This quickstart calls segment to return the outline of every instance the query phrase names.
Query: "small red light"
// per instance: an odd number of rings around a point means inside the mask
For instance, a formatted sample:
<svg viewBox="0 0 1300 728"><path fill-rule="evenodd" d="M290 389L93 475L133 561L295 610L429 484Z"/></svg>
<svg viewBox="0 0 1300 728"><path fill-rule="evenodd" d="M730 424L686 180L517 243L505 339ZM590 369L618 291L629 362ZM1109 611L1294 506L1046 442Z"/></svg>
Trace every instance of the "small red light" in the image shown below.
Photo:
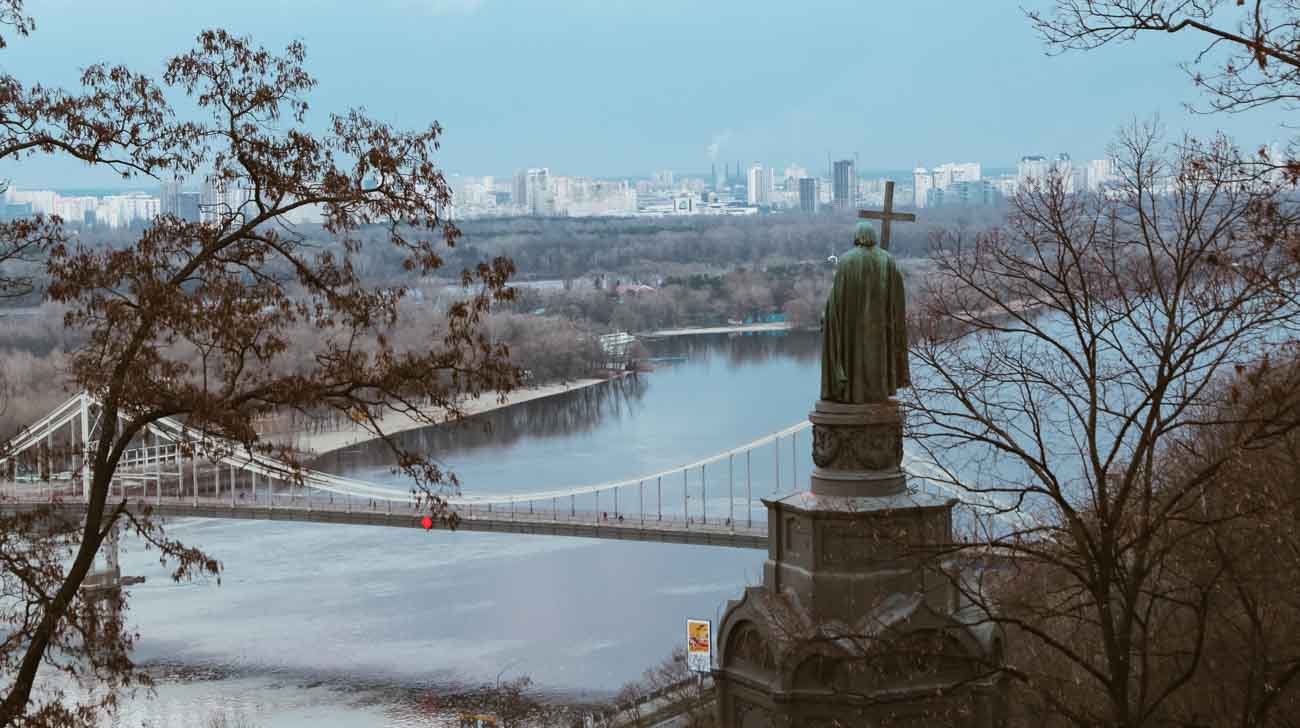
<svg viewBox="0 0 1300 728"><path fill-rule="evenodd" d="M421 522L422 525L425 530L430 530L433 526L433 519L429 516L425 515Z"/></svg>

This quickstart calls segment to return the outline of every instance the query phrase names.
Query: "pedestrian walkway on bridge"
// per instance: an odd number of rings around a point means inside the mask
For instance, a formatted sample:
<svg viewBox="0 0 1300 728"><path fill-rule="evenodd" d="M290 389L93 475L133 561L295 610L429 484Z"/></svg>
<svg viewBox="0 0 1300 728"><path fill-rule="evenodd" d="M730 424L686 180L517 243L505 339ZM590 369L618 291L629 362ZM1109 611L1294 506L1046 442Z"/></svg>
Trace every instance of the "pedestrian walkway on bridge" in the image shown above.
<svg viewBox="0 0 1300 728"><path fill-rule="evenodd" d="M768 522L754 491L756 471L764 469L774 497L799 489L801 481L796 442L811 425L805 421L723 452L684 465L630 479L520 493L446 495L445 502L458 530L642 541L766 549ZM420 493L308 469L296 469L265 455L241 451L230 443L199 437L176 420L164 419L148 426L133 448L124 452L110 489L111 497L125 499L133 510L148 506L160 516L294 521L420 528L431 506ZM51 503L71 516L84 516L89 469L81 455L96 444L99 404L87 393L73 397L12 442L0 464L0 491L7 512ZM915 487L937 496L933 482L913 477ZM434 518L434 528L451 525Z"/></svg>

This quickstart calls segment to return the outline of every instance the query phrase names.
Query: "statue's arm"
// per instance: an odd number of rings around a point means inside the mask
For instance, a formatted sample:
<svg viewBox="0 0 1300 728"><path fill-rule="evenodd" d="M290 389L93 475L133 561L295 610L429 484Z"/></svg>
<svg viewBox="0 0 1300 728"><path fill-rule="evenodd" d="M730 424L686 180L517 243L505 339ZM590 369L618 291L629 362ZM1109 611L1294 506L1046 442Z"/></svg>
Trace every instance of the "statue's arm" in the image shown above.
<svg viewBox="0 0 1300 728"><path fill-rule="evenodd" d="M831 401L840 401L845 390L846 377L841 365L843 344L844 339L841 322L836 314L837 310L835 306L837 288L833 287L823 310L822 347L822 398Z"/></svg>

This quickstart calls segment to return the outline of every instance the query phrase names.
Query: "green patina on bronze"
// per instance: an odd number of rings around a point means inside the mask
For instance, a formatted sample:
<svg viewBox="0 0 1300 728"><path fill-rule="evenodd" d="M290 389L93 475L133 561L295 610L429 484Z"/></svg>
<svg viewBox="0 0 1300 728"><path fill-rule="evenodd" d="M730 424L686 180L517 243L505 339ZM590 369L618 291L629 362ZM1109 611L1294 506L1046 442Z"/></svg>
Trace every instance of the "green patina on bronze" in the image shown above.
<svg viewBox="0 0 1300 728"><path fill-rule="evenodd" d="M821 398L826 401L857 404L883 401L910 384L907 354L904 289L901 275L892 256L876 244L876 235L871 223L860 222L855 230L855 247L838 258L833 286L824 311Z"/></svg>
<svg viewBox="0 0 1300 728"><path fill-rule="evenodd" d="M855 229L854 240L855 245L873 245L877 243L877 235L873 224L866 221L859 221L856 225Z"/></svg>

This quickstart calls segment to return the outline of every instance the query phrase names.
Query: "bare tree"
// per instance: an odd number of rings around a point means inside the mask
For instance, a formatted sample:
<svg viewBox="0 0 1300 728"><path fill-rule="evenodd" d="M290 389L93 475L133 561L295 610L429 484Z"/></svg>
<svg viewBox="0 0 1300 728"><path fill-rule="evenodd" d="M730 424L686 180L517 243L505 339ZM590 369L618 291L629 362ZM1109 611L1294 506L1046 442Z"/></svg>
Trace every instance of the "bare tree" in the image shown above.
<svg viewBox="0 0 1300 728"><path fill-rule="evenodd" d="M1206 92L1207 104L1201 112L1237 112L1278 103L1290 111L1300 99L1300 2L1293 0L1121 0L1054 0L1052 12L1028 11L1031 22L1053 51L1090 50L1150 33L1173 34L1198 34L1205 39L1205 46L1185 68L1195 86ZM1293 182L1300 180L1297 146L1293 143L1280 160L1261 150L1261 159L1273 168L1284 170Z"/></svg>
<svg viewBox="0 0 1300 728"><path fill-rule="evenodd" d="M645 670L640 679L628 683L621 688L616 699L615 709L626 715L638 725L648 725L657 713L667 710L679 716L682 725L698 728L705 728L715 725L713 706L706 702L700 675L688 670L685 648L678 646L660 662Z"/></svg>
<svg viewBox="0 0 1300 728"><path fill-rule="evenodd" d="M935 466L926 474L962 494L970 515L966 539L1016 565L957 583L988 621L1005 627L1012 650L1005 668L1017 690L1010 704L1039 722L1135 726L1167 721L1206 666L1205 647L1224 573L1186 557L1188 541L1200 533L1201 498L1236 455L1269 442L1298 423L1296 409L1220 408L1221 383L1239 370L1261 373L1290 351L1295 337L1300 261L1296 230L1279 211L1281 191L1222 139L1203 145L1188 140L1169 158L1153 125L1128 129L1115 149L1122 180L1098 194L1069 193L1059 176L1021 191L1005 228L936 251L913 347L912 436ZM1168 466L1176 444L1212 423L1224 427L1217 454L1175 470ZM1274 401L1294 402L1300 380L1271 377Z"/></svg>
<svg viewBox="0 0 1300 728"><path fill-rule="evenodd" d="M1293 349L1289 358L1262 369L1246 369L1221 385L1221 403L1209 412L1213 422L1177 442L1165 465L1173 482L1180 482L1207 465L1221 460L1223 464L1197 495L1199 505L1170 527L1171 554L1187 565L1186 572L1211 595L1207 607L1212 616L1205 628L1205 669L1198 672L1170 707L1180 721L1210 724L1257 726L1289 723L1300 711L1300 596L1293 583L1300 566L1300 432L1285 425L1293 423L1300 408L1295 398L1300 365ZM1257 419L1275 423L1273 435L1255 443L1255 447L1233 450L1240 429L1253 427Z"/></svg>
<svg viewBox="0 0 1300 728"><path fill-rule="evenodd" d="M122 629L120 592L106 604L79 589L107 535L123 521L173 566L175 579L220 572L218 561L167 536L157 521L127 508L127 499L110 497L109 487L123 452L150 424L168 416L184 421L192 440L280 456L294 468L293 452L262 442L253 423L274 410L331 410L360 418L384 437L378 412L392 409L432 423L427 406L459 416L462 397L511 390L520 379L505 346L491 344L478 327L494 300L509 300L510 261L498 258L461 275L477 292L450 307L441 334L409 349L391 343L403 291L367 286L351 262L363 246L361 231L378 232L412 274L425 275L444 265L439 250L454 244L460 232L442 218L451 196L434 159L442 129L436 124L415 132L396 129L355 110L330 117L327 132L317 135L303 124L313 81L303 68L305 49L298 42L275 54L222 30L200 33L195 49L170 59L161 85L123 69L91 66L78 96L0 77L0 159L47 153L65 154L130 175L210 170L209 183L223 192L224 203L206 208L203 223L163 217L129 243L92 249L64 239L57 218L10 224L0 235L8 254L37 255L45 263L49 299L68 305L65 325L82 333L84 343L69 355L68 385L91 392L102 403L101 436L87 456L91 473L85 522L61 526L50 513L4 519L0 547L3 568L0 640L0 726L90 725L115 705L119 689L149 682L129 659L131 636ZM454 521L441 497L454 478L421 454L403 451L385 436L432 514ZM57 689L34 691L41 666L72 678L91 678L100 688L79 701ZM317 331L312 357L290 370L276 365L289 355L290 333L304 326ZM289 223L290 216L307 209L318 210L331 246L317 245ZM22 35L33 27L19 0L3 0L1 18ZM194 121L176 121L166 94L185 94L199 111Z"/></svg>

